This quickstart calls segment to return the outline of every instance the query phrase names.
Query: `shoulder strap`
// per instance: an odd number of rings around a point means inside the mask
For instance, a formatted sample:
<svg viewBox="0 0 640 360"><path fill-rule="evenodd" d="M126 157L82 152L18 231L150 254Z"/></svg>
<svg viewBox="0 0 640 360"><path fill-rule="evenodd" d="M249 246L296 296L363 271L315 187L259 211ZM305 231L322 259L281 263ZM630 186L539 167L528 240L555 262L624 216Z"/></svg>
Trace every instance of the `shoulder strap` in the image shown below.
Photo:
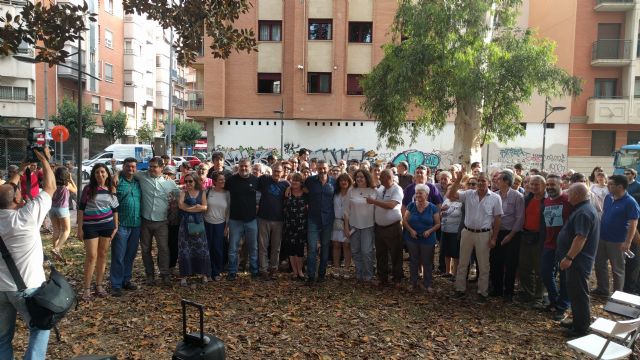
<svg viewBox="0 0 640 360"><path fill-rule="evenodd" d="M7 265L8 268L14 280L19 291L23 291L27 288L22 277L19 272L14 261L5 244L2 238L0 236L0 252L2 253L2 257Z"/></svg>

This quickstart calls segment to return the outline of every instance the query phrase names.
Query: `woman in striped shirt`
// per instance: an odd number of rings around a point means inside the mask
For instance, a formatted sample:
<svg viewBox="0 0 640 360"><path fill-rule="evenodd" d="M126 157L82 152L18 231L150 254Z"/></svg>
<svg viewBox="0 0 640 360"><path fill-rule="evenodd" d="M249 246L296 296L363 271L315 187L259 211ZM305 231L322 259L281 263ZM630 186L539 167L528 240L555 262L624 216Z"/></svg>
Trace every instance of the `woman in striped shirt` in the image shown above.
<svg viewBox="0 0 640 360"><path fill-rule="evenodd" d="M102 286L106 264L106 258L110 243L118 228L118 216L117 209L119 205L112 182L111 175L106 165L99 163L94 166L91 172L89 185L84 188L79 203L77 220L78 224L78 238L84 241L85 246L84 279L84 293L82 299L88 302L91 298L91 282L94 270L96 271L96 296L105 298L108 294Z"/></svg>

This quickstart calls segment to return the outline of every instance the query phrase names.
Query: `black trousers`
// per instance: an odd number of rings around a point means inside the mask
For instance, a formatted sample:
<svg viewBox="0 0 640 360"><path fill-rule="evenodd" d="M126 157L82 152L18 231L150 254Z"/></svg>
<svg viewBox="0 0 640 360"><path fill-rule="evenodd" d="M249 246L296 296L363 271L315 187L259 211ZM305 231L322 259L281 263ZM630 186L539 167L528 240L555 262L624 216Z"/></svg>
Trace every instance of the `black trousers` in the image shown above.
<svg viewBox="0 0 640 360"><path fill-rule="evenodd" d="M490 269L491 295L497 296L508 295L514 296L514 287L518 265L520 244L520 233L516 233L509 243L503 245L502 242L506 235L510 234L510 230L500 230L498 234L495 247L490 252Z"/></svg>
<svg viewBox="0 0 640 360"><path fill-rule="evenodd" d="M169 258L169 268L175 268L177 264L178 254L178 243L179 225L168 225L168 236Z"/></svg>
<svg viewBox="0 0 640 360"><path fill-rule="evenodd" d="M445 254L443 248L442 235L442 231L437 231L436 233L437 241L439 245L439 249L438 254L439 252L438 261L438 268L439 272L443 273L448 272L449 269L446 269Z"/></svg>
<svg viewBox="0 0 640 360"><path fill-rule="evenodd" d="M581 269L577 264L572 264L566 271L566 283L568 295L571 302L571 307L573 315L573 330L580 332L584 332L588 331L590 323L590 303L588 282L590 273L590 269L588 270Z"/></svg>
<svg viewBox="0 0 640 360"><path fill-rule="evenodd" d="M636 243L632 243L630 249L636 256L632 259L625 257L625 279L623 289L624 292L636 294L640 294L640 283L639 279L640 275L640 247Z"/></svg>

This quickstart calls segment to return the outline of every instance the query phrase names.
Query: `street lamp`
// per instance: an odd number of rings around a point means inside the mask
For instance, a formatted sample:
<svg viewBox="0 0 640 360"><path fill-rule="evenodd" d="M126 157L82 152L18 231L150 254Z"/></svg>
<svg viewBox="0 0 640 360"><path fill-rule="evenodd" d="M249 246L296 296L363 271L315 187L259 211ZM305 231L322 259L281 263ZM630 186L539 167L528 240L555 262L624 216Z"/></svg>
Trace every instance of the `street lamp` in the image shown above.
<svg viewBox="0 0 640 360"><path fill-rule="evenodd" d="M77 126L78 141L77 148L77 157L76 161L77 165L77 180L78 194L81 194L82 190L82 112L82 74L100 81L101 79L91 74L80 70L82 67L82 58L81 37L78 40L78 50L77 54L78 58L78 67L77 69L71 66L64 64L56 64L58 65L72 70L77 71L78 97L77 108L78 113ZM19 61L30 63L38 63L35 59L27 56L13 55L14 58Z"/></svg>
<svg viewBox="0 0 640 360"><path fill-rule="evenodd" d="M284 159L283 147L284 147L283 135L284 131L283 130L284 125L283 118L284 114L283 99L281 102L281 106L280 110L274 110L273 113L278 114L279 114L280 118L281 126L280 136L281 134L280 155L281 159Z"/></svg>
<svg viewBox="0 0 640 360"><path fill-rule="evenodd" d="M546 141L546 137L547 119L552 113L558 111L562 111L567 108L563 106L551 106L549 103L549 98L545 96L545 113L543 121L543 137L542 150L541 171L544 171Z"/></svg>

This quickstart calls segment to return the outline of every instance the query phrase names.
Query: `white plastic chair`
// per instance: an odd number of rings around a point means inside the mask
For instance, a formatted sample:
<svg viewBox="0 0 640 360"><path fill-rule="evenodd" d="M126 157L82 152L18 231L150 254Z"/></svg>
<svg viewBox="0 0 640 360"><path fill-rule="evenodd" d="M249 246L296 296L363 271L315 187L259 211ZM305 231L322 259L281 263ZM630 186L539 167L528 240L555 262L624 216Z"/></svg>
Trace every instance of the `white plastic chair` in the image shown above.
<svg viewBox="0 0 640 360"><path fill-rule="evenodd" d="M637 331L640 326L640 318L630 320L616 321L611 328L610 323L601 322L598 326L607 337L602 337L596 334L590 334L567 342L568 346L579 353L585 355L590 358L607 360L622 359L627 357L632 354L632 348L625 346L628 343L628 339ZM626 334L623 339L625 345L621 345L611 340L621 334Z"/></svg>
<svg viewBox="0 0 640 360"><path fill-rule="evenodd" d="M610 299L611 300L627 305L635 307L640 307L640 296L635 295L620 291L615 291L612 295Z"/></svg>
<svg viewBox="0 0 640 360"><path fill-rule="evenodd" d="M590 330L597 333L609 338L612 331L616 324L616 321L611 320L604 318L598 318L590 326ZM631 348L638 336L638 330L633 332L626 332L617 334L611 339L613 339L630 348Z"/></svg>

